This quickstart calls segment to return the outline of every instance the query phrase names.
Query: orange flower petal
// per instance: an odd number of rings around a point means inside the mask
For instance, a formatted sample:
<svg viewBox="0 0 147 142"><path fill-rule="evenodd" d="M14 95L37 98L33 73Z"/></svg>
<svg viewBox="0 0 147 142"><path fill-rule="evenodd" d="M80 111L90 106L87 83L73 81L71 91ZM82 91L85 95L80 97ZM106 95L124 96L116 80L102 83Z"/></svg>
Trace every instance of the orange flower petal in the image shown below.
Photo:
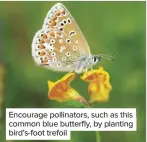
<svg viewBox="0 0 147 142"><path fill-rule="evenodd" d="M48 94L48 98L51 100L55 100L59 102L64 102L70 100L76 100L81 102L87 105L89 105L85 99L81 96L80 97L79 93L70 86L71 81L75 79L76 75L75 73L69 73L64 76L64 77L57 81L56 82L48 81L48 87L49 89Z"/></svg>
<svg viewBox="0 0 147 142"><path fill-rule="evenodd" d="M105 102L109 100L109 94L112 89L112 87L109 81L110 79L109 73L105 71L104 71L103 67L99 67L97 70L93 70L89 71L82 76L81 75L81 79L87 82L89 82L88 91L90 95L90 103L101 102Z"/></svg>

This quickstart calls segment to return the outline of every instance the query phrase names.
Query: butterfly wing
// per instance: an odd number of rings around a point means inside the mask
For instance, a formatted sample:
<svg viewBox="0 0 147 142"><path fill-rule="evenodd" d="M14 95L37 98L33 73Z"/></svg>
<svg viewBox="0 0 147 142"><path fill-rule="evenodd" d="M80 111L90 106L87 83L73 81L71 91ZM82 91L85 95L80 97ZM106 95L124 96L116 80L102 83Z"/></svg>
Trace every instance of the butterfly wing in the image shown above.
<svg viewBox="0 0 147 142"><path fill-rule="evenodd" d="M42 29L38 31L34 37L32 45L32 53L35 60L37 64L42 65L50 69L57 71L72 71L74 70L74 66L77 61L81 55L85 55L86 54L91 55L90 50L86 40L76 22L64 5L58 3L51 8L47 14L43 24Z"/></svg>
<svg viewBox="0 0 147 142"><path fill-rule="evenodd" d="M70 51L71 53L69 46L67 46L65 42L66 42L62 37L61 39L59 32L55 30L47 29L42 29L38 31L34 37L34 39L32 45L32 55L36 63L44 67L57 71L70 71L74 70L73 63L74 60L72 56L71 58Z"/></svg>

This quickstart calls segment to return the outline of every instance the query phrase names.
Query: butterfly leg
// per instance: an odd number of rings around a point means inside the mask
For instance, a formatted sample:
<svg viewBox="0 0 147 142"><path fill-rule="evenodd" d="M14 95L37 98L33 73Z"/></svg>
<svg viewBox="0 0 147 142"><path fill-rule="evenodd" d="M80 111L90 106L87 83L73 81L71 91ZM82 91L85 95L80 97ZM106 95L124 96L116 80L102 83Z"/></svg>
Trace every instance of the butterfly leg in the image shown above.
<svg viewBox="0 0 147 142"><path fill-rule="evenodd" d="M86 76L88 76L88 69L86 69Z"/></svg>
<svg viewBox="0 0 147 142"><path fill-rule="evenodd" d="M86 67L83 72L85 75L86 73L86 77L88 74L88 69Z"/></svg>
<svg viewBox="0 0 147 142"><path fill-rule="evenodd" d="M85 70L86 74L88 71L87 67Z"/></svg>

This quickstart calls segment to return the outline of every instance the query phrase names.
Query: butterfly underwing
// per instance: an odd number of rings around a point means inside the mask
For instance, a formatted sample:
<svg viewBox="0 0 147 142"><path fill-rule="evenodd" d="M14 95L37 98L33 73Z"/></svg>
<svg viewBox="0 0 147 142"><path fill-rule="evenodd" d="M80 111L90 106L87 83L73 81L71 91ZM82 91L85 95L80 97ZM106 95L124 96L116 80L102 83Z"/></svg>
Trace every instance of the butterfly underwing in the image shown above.
<svg viewBox="0 0 147 142"><path fill-rule="evenodd" d="M75 20L67 9L63 4L59 3L57 3L50 9L46 16L41 29L37 31L33 39L32 44L32 55L37 65L39 65L47 68L51 70L62 72L71 72L73 71L77 73L80 73L90 68L99 61L101 56L97 56L91 55L90 49L88 44L83 34L77 24Z"/></svg>

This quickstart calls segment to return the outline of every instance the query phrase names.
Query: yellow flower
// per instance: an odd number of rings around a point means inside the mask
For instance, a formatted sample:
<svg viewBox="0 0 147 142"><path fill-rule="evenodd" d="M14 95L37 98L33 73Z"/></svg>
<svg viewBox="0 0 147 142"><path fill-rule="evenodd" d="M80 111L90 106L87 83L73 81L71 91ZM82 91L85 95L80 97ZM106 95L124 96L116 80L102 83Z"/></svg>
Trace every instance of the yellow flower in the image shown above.
<svg viewBox="0 0 147 142"><path fill-rule="evenodd" d="M109 81L110 80L110 76L109 76L108 72L104 71L103 67L99 67L97 70L93 70L89 71L82 76L81 77L84 81L89 82L88 91L90 95L90 101L89 101L91 104L97 102L105 102L109 100L109 94L112 89L112 87Z"/></svg>
<svg viewBox="0 0 147 142"><path fill-rule="evenodd" d="M57 81L56 82L48 81L48 87L49 89L48 94L48 98L51 100L55 100L59 102L63 102L71 100L76 100L81 102L87 105L89 105L87 101L81 96L80 96L78 92L73 89L70 85L71 81L75 79L76 75L75 73L69 73L64 76L64 77Z"/></svg>

